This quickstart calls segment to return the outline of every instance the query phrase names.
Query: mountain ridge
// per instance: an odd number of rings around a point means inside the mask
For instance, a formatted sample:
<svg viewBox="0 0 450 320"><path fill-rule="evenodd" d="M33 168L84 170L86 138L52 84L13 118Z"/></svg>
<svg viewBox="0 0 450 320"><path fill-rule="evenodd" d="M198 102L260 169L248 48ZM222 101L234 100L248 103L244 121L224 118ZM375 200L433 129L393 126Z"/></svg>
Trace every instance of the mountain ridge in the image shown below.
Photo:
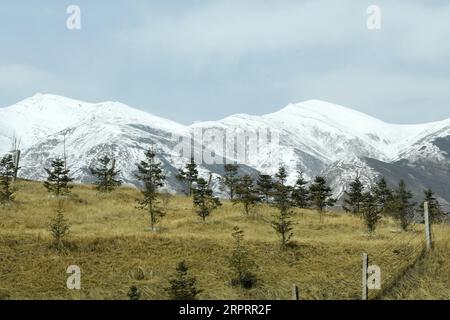
<svg viewBox="0 0 450 320"><path fill-rule="evenodd" d="M41 181L45 176L42 167L49 164L49 159L61 155L63 139L67 139L68 161L72 164L77 181L90 182L89 168L100 153L110 153L118 158L124 179L127 183L137 185L134 176L134 167L141 157L144 149L151 144L156 145L161 154L161 160L169 173L169 189L180 191L181 187L175 178L177 169L188 161L187 157L177 157L174 153L180 138L191 138L195 130L205 131L209 129L222 132L258 132L267 130L279 137L278 145L263 145L265 156L249 154L242 162L245 171L256 175L256 171L273 175L281 164L288 169L290 183L294 183L297 171L302 171L309 180L321 173L328 173L331 179L330 184L338 188L337 197L342 194L351 179L359 174L370 186L382 172L400 162L402 174L419 175L421 181L414 186L416 192L432 183L423 180L426 174L418 171L417 167L429 167L445 177L432 177L440 181L439 190L447 177L450 159L450 119L421 124L391 124L350 108L318 100L310 100L289 105L275 112L263 115L235 114L217 121L206 121L184 125L114 101L91 103L50 94L37 94L0 110L0 153L9 152L10 139L13 134L22 139L23 157L21 176ZM215 154L226 155L231 160L239 160L230 156L217 141L203 141L197 141L199 150L214 150ZM214 177L220 177L222 166L213 164L199 168L202 173L213 172ZM450 201L450 193L442 191L439 198ZM239 148L250 149L245 141Z"/></svg>

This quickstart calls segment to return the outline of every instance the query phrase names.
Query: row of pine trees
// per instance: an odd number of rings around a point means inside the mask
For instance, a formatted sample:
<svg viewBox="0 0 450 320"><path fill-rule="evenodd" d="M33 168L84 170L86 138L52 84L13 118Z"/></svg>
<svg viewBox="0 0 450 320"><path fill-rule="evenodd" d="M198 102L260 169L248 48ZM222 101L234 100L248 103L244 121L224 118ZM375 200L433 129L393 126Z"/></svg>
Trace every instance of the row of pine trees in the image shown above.
<svg viewBox="0 0 450 320"><path fill-rule="evenodd" d="M406 231L412 222L417 219L416 213L420 213L423 218L424 203L428 201L430 220L434 223L442 222L446 218L447 213L443 211L439 202L431 189L424 190L424 199L419 205L413 201L413 193L408 189L404 180L401 180L395 189L389 188L385 178L381 177L373 187L369 188L363 184L359 177L356 177L354 181L350 184L348 191L345 191L344 210L361 217L365 219L369 231L373 232L379 220L384 216L389 216L399 221L401 228Z"/></svg>
<svg viewBox="0 0 450 320"><path fill-rule="evenodd" d="M287 184L288 175L284 167L280 167L274 177L266 174L260 174L255 178L249 175L239 175L239 165L225 164L223 176L219 177L220 188L233 203L242 207L242 212L248 216L256 214L256 208L261 202L277 208L277 214L270 222L273 228L280 236L282 247L287 247L292 236L293 224L291 220L295 208L312 208L317 210L322 222L324 210L335 205L337 200L332 197L332 191L324 177L318 176L311 182L306 181L300 171L293 187ZM390 189L385 179L381 178L373 188L367 188L358 177L350 184L349 190L345 191L344 210L360 217L364 220L369 232L375 231L377 223L386 215L398 220L403 230L407 230L413 219L417 203L412 201L413 196L402 179L396 189ZM161 189L164 185L166 177L153 147L145 152L145 158L137 166L136 178L142 183L141 193L143 197L138 204L138 208L145 210L149 213L150 229L155 232L157 223L165 216L166 210L161 204ZM183 190L186 195L191 197L198 216L204 221L221 205L220 199L214 195L212 187L212 173L207 180L199 176L198 167L193 158L178 173L176 177L184 186ZM70 195L73 180L64 160L56 159L51 162L51 168L45 168L48 177L44 184L45 188L58 199ZM118 177L120 173L116 168L115 160L107 156L99 157L96 166L89 169L94 177L97 190L102 193L109 193L124 183ZM17 171L11 155L6 155L0 161L0 203L4 206L14 200L16 190L12 182ZM424 190L424 201L429 203L431 222L439 222L446 216L431 189ZM57 219L62 220L62 208L59 206ZM423 208L423 202L418 209Z"/></svg>

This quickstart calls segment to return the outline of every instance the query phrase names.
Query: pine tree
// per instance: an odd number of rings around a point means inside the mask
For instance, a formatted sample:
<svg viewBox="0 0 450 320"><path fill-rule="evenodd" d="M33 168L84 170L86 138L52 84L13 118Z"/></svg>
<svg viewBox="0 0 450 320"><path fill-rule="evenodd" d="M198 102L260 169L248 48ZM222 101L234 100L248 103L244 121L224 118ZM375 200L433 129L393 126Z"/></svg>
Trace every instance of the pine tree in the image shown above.
<svg viewBox="0 0 450 320"><path fill-rule="evenodd" d="M233 201L235 204L240 202L243 206L245 215L249 215L251 210L260 200L255 189L252 177L247 175L240 179L236 187L236 195Z"/></svg>
<svg viewBox="0 0 450 320"><path fill-rule="evenodd" d="M257 182L257 189L259 193L264 200L265 203L269 203L273 190L273 181L271 175L259 174L259 176Z"/></svg>
<svg viewBox="0 0 450 320"><path fill-rule="evenodd" d="M405 181L401 180L398 187L394 193L394 198L395 218L399 220L401 228L406 232L409 226L412 221L413 215L413 209L417 203L410 202L413 197L412 193L408 190Z"/></svg>
<svg viewBox="0 0 450 320"><path fill-rule="evenodd" d="M57 212L56 216L51 219L49 226L49 230L53 238L52 247L59 252L63 254L67 252L66 246L64 242L64 238L68 235L70 229L70 225L65 218L61 207Z"/></svg>
<svg viewBox="0 0 450 320"><path fill-rule="evenodd" d="M166 214L159 206L158 189L164 185L165 176L161 167L161 163L157 161L154 147L145 152L145 159L138 164L138 173L136 176L143 184L143 188L141 192L144 197L139 203L139 208L142 209L147 210L150 216L150 227L152 231L155 231L155 226L160 219Z"/></svg>
<svg viewBox="0 0 450 320"><path fill-rule="evenodd" d="M428 202L429 215L431 224L432 223L438 223L443 221L447 214L443 211L441 206L439 202L436 198L433 191L430 189L426 189L428 190L424 190L424 200L421 204L419 208L419 212L423 213L424 211L424 202Z"/></svg>
<svg viewBox="0 0 450 320"><path fill-rule="evenodd" d="M221 190L224 191L228 191L228 195L231 200L233 200L235 196L237 186L240 180L238 176L238 172L239 166L234 164L225 164L224 167L224 173L223 177L220 178L221 186Z"/></svg>
<svg viewBox="0 0 450 320"><path fill-rule="evenodd" d="M15 167L12 155L8 154L3 157L0 161L0 204L7 205L14 200L15 196L15 190L12 186L13 181L15 173Z"/></svg>
<svg viewBox="0 0 450 320"><path fill-rule="evenodd" d="M45 170L48 174L47 181L44 182L44 185L48 191L48 192L52 193L57 197L70 195L70 190L74 187L68 184L74 180L69 177L70 170L66 168L65 161L59 158L56 159L51 162L51 169L45 168Z"/></svg>
<svg viewBox="0 0 450 320"><path fill-rule="evenodd" d="M307 183L304 178L302 172L298 172L298 177L292 191L292 200L295 207L304 209L308 207L309 205L309 192L308 188L306 188Z"/></svg>
<svg viewBox="0 0 450 320"><path fill-rule="evenodd" d="M276 180L276 184L285 186L286 184L288 175L285 167L281 166L278 171L275 175Z"/></svg>
<svg viewBox="0 0 450 320"><path fill-rule="evenodd" d="M176 269L176 276L169 280L170 286L166 290L172 300L197 300L198 295L202 291L197 289L197 281L195 277L189 276L189 269L185 261L181 261L178 265Z"/></svg>
<svg viewBox="0 0 450 320"><path fill-rule="evenodd" d="M202 178L197 178L196 186L193 190L193 203L197 210L197 214L201 217L204 222L206 219L212 212L214 210L221 205L220 200L216 197L214 197L212 189L210 189L208 182Z"/></svg>
<svg viewBox="0 0 450 320"><path fill-rule="evenodd" d="M284 167L280 167L279 172L275 175L277 179L274 185L273 200L273 204L278 210L278 214L276 215L271 223L272 227L280 236L281 244L282 249L286 248L289 243L291 238L293 235L293 222L291 221L292 215L292 201L291 197L292 189L291 187L286 185L287 177L286 171Z"/></svg>
<svg viewBox="0 0 450 320"><path fill-rule="evenodd" d="M323 212L327 206L332 206L336 203L336 199L332 198L331 188L328 186L325 177L317 176L314 181L311 185L309 190L312 204L316 207L319 212L321 221L323 221Z"/></svg>
<svg viewBox="0 0 450 320"><path fill-rule="evenodd" d="M381 213L383 209L378 202L376 196L369 192L367 192L362 194L362 200L360 204L360 211L365 221L369 233L373 233L375 230L378 223L382 217Z"/></svg>
<svg viewBox="0 0 450 320"><path fill-rule="evenodd" d="M387 214L392 208L393 197L393 193L391 189L389 189L389 188L386 181L384 177L381 177L377 182L374 188L373 189L373 195L375 196L377 203L381 206L383 214Z"/></svg>
<svg viewBox="0 0 450 320"><path fill-rule="evenodd" d="M361 204L363 200L364 187L359 177L356 177L355 180L350 183L350 189L349 191L345 191L345 195L346 197L344 200L345 206L344 204L344 209L346 212L350 212L356 215L360 215L360 210Z"/></svg>
<svg viewBox="0 0 450 320"><path fill-rule="evenodd" d="M185 169L179 169L179 173L176 177L177 179L186 185L187 189L185 192L190 197L193 193L193 184L197 181L198 177L198 172L197 165L195 162L193 156L190 161L190 163L186 164Z"/></svg>
<svg viewBox="0 0 450 320"><path fill-rule="evenodd" d="M229 259L230 266L234 273L234 277L232 280L232 285L239 285L246 289L250 289L256 284L257 278L253 271L255 264L249 257L249 252L243 243L244 235L243 231L236 227L233 230L232 236L235 241L235 246L233 251Z"/></svg>
<svg viewBox="0 0 450 320"><path fill-rule="evenodd" d="M97 187L96 187L99 192L106 193L112 192L115 188L120 186L122 183L122 181L116 178L120 171L115 169L115 161L106 155L98 159L99 165L94 168L90 168L91 173L97 178L95 183Z"/></svg>
<svg viewBox="0 0 450 320"><path fill-rule="evenodd" d="M129 299L129 300L134 301L140 300L141 298L141 292L138 287L134 286L132 286L128 292L127 295Z"/></svg>

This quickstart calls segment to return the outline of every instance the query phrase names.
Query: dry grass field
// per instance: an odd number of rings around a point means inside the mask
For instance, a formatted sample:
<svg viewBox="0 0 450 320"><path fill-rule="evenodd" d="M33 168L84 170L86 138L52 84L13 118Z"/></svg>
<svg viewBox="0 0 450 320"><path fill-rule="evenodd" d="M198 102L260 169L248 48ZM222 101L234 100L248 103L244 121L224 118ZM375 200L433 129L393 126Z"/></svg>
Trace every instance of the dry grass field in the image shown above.
<svg viewBox="0 0 450 320"><path fill-rule="evenodd" d="M148 218L146 212L136 209L136 201L140 196L139 191L129 188L121 188L109 195L98 195L92 186L76 186L73 190L74 198L64 201L65 216L72 226L68 238L70 249L68 255L59 255L49 247L51 240L48 225L56 210L56 200L49 197L42 185L34 182L19 182L16 202L8 208L0 208L0 299L126 299L129 288L134 285L142 291L142 299L168 299L165 290L178 262L185 260L189 265L191 274L197 277L202 299L290 299L292 283L299 284L301 299L359 299L361 294L361 254L368 251L371 262L381 267L384 287L395 285L379 298L394 299L450 299L450 228L446 226L434 226L435 250L418 263L414 269L404 270L416 259L423 242L423 225L415 225L410 232L400 232L398 226L389 219L383 219L375 235L368 235L360 218L338 213L328 213L322 224L316 211L298 210L295 215L294 245L286 250L280 250L278 237L268 222L274 212L273 208L261 205L251 217L243 216L240 206L225 201L203 224L193 211L191 198L179 196L172 198L168 205L167 215L160 224L157 232L147 232ZM247 290L230 286L232 274L227 260L233 247L232 228L238 225L245 233L245 242L257 266L256 272L259 280L255 288ZM68 265L79 265L82 271L82 288L79 292L66 289ZM133 274L138 267L145 271L145 279L137 280ZM404 271L404 277L396 278L400 271ZM371 290L371 298L378 293Z"/></svg>

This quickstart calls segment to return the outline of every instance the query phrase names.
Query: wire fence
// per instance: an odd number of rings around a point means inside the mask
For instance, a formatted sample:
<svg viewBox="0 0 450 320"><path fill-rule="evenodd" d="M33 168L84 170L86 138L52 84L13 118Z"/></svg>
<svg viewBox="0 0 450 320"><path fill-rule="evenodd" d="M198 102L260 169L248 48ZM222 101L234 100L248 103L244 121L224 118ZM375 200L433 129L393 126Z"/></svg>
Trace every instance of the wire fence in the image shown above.
<svg viewBox="0 0 450 320"><path fill-rule="evenodd" d="M341 254L329 253L334 255L327 263L327 257L316 257L315 263L321 274L315 274L310 283L304 283L300 290L300 300L303 292L305 298L322 299L348 299L355 300L364 298L363 289L364 285L362 280L364 276L362 253L367 253L370 267L378 267L380 272L380 286L367 291L367 299L380 299L388 295L400 282L407 272L419 262L426 254L428 249L426 229L428 225L417 221L411 223L407 231L396 229L373 239L362 247L358 244L352 245ZM430 226L430 233L434 234L433 230L443 227L443 223ZM298 295L293 291L293 298ZM327 292L318 292L324 290Z"/></svg>

